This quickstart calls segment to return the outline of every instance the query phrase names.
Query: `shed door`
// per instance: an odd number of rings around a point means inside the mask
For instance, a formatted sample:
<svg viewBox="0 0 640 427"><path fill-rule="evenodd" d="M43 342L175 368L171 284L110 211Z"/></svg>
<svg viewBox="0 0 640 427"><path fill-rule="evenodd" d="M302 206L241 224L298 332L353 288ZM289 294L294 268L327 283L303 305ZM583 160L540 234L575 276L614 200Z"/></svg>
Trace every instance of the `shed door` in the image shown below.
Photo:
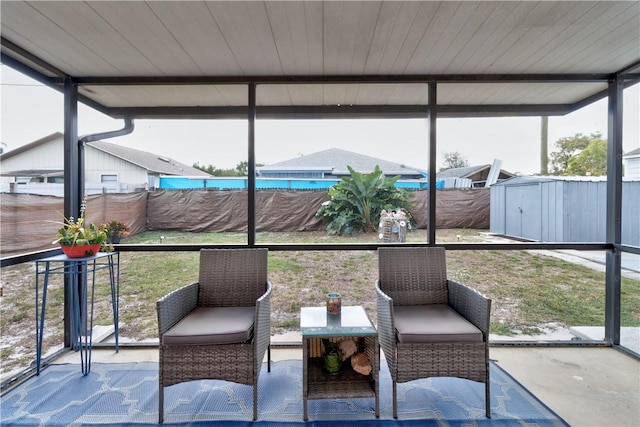
<svg viewBox="0 0 640 427"><path fill-rule="evenodd" d="M540 191L540 186L536 184L530 185L518 185L506 187L505 207L506 227L506 234L510 236L519 237L538 241L542 240L541 214Z"/></svg>

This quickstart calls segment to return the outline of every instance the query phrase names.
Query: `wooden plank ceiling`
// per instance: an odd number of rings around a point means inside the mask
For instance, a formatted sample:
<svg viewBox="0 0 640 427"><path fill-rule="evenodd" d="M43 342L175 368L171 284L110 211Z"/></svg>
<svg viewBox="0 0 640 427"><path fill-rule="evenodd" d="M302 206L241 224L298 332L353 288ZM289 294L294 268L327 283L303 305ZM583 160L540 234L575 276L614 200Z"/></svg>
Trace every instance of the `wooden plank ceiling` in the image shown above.
<svg viewBox="0 0 640 427"><path fill-rule="evenodd" d="M60 83L65 75L79 80L81 96L106 111L124 111L131 107L241 107L247 105L247 80L258 82L257 104L261 106L418 106L427 104L427 79L439 81L437 100L440 106L534 105L574 105L607 89L606 76L628 69L638 74L640 59L640 1L380 1L156 1L142 2L78 1L1 2L2 50L4 60L25 65Z"/></svg>

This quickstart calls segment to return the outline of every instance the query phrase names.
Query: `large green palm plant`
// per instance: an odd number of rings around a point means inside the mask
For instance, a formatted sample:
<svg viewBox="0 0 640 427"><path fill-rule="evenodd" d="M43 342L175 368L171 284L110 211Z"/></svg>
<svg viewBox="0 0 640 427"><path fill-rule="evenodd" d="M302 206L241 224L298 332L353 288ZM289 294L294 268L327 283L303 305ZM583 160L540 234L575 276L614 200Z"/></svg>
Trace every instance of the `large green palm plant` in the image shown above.
<svg viewBox="0 0 640 427"><path fill-rule="evenodd" d="M327 231L332 234L351 234L359 232L370 232L376 230L379 222L379 216L383 209L387 210L402 209L406 211L411 205L407 200L414 196L406 190L395 186L399 176L389 178L384 175L380 167L376 165L374 171L369 174L360 173L348 166L351 176L343 177L341 182L331 187L328 192L330 200L324 203L316 213L316 217L321 217L328 222Z"/></svg>

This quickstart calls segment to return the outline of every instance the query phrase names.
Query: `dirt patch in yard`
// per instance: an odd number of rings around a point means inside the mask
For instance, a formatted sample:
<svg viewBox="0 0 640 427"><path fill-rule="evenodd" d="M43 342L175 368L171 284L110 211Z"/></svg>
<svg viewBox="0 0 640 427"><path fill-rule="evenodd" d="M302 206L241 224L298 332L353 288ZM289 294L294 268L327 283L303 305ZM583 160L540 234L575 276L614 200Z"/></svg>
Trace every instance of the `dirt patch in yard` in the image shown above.
<svg viewBox="0 0 640 427"><path fill-rule="evenodd" d="M271 306L272 334L276 335L299 330L299 314L301 306L323 306L326 292L338 292L343 294L343 305L363 305L374 322L376 321L376 299L374 283L378 275L377 251L315 251L273 251L269 252L269 279L273 286ZM529 308L524 308L523 302L530 298L524 291L535 289L541 283L555 283L564 286L572 279L554 280L558 272L568 267L556 263L540 268L534 255L521 251L466 251L450 250L447 254L447 267L450 278L469 285L492 298L492 329L494 333L509 335L542 331L548 324L561 329L567 324L553 314L544 314L545 318L532 316ZM197 253L145 252L127 252L121 254L120 336L122 341L147 341L157 339L156 301L171 290L197 280ZM35 271L34 262L2 269L0 307L1 338L0 345L1 374L4 380L11 371L24 368L35 362L35 318L34 295ZM48 291L44 346L44 353L60 348L63 338L63 287L61 277L52 278ZM112 324L109 286L97 286L95 313L96 325ZM438 230L438 242L455 241L474 242L484 241L482 233L475 230ZM327 237L324 232L288 233L282 238L290 242L323 242ZM376 241L376 235L358 236L357 241ZM554 288L551 293L561 291ZM424 235L417 237L424 240Z"/></svg>

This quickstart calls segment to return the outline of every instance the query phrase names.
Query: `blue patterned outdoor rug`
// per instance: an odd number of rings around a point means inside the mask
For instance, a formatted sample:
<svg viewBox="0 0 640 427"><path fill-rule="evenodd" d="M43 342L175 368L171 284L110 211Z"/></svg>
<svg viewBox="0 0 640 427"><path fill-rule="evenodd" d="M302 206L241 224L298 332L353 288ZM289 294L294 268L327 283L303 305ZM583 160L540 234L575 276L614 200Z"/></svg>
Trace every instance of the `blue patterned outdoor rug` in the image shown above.
<svg viewBox="0 0 640 427"><path fill-rule="evenodd" d="M252 423L252 387L221 381L206 380L180 384L165 388L165 426L244 425L281 427L290 425L327 426L349 425L354 427L371 425L394 426L509 426L516 425L539 426L567 426L564 421L497 365L491 361L491 397L492 419L484 418L484 384L453 378L432 378L400 384L398 391L398 420L392 418L391 380L385 363L380 373L380 419L375 418L374 398L310 400L308 405L309 423L302 422L302 364L300 360L272 362L272 370L269 374L264 366L259 379L259 414L257 422ZM111 364L93 363L89 376L82 376L78 364L52 365L1 397L1 425L58 426L83 425L148 425L157 423L158 364L150 362Z"/></svg>

